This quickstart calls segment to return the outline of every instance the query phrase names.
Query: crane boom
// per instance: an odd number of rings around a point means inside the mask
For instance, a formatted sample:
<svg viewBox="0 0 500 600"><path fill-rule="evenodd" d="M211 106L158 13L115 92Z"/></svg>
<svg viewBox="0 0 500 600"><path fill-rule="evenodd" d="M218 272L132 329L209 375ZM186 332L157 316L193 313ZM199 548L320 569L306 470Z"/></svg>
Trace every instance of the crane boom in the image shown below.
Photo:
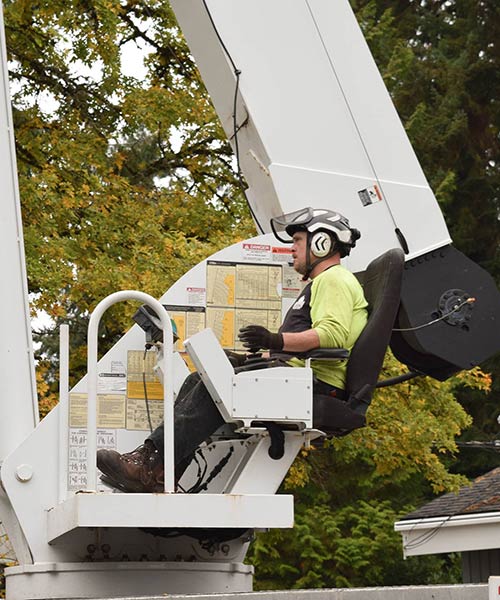
<svg viewBox="0 0 500 600"><path fill-rule="evenodd" d="M38 411L33 349L28 303L28 294L23 237L13 130L2 8L0 4L0 179L2 183L2 207L0 222L0 240L1 256L8 258L3 260L2 289L2 309L0 313L0 330L2 334L2 342L0 346L0 422L9 425L2 428L0 438L0 463L32 430L38 422Z"/></svg>
<svg viewBox="0 0 500 600"><path fill-rule="evenodd" d="M373 257L394 246L406 246L409 259L450 243L450 237L437 202L417 159L348 1L302 0L231 0L172 0L172 5L228 137L237 152L241 169L249 186L247 194L255 219L263 232L269 232L269 218L310 205L334 209L345 214L364 234L348 266L355 271L363 270Z"/></svg>

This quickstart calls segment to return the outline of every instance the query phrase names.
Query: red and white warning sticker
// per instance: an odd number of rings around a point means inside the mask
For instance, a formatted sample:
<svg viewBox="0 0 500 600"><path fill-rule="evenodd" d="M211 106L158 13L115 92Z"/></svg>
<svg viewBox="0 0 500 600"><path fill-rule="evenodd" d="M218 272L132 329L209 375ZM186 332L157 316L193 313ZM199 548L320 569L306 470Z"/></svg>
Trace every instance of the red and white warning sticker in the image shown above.
<svg viewBox="0 0 500 600"><path fill-rule="evenodd" d="M362 202L363 206L368 206L382 200L382 195L380 189L375 183L373 186L366 188L357 192Z"/></svg>
<svg viewBox="0 0 500 600"><path fill-rule="evenodd" d="M243 243L242 246L243 255L243 259L247 261L260 262L269 262L271 258L271 245L261 244Z"/></svg>

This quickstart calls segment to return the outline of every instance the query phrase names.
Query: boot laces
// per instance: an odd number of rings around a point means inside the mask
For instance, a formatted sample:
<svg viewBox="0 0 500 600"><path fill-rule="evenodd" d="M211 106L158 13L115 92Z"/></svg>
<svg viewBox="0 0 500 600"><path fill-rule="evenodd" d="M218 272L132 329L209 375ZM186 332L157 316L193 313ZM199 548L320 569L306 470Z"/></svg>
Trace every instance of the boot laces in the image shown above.
<svg viewBox="0 0 500 600"><path fill-rule="evenodd" d="M153 444L146 444L146 443L139 446L131 452L123 454L121 458L127 462L131 462L137 465L145 465L153 459L152 455L158 451L156 449Z"/></svg>

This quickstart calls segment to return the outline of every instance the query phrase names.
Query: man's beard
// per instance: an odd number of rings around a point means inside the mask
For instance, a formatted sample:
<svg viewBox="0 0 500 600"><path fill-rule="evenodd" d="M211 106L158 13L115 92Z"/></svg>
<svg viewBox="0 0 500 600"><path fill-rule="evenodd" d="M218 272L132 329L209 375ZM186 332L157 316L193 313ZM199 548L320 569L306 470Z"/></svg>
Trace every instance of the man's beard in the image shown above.
<svg viewBox="0 0 500 600"><path fill-rule="evenodd" d="M295 261L293 267L295 271L301 275L305 275L305 274L307 271L307 267L304 260L304 262L299 262Z"/></svg>

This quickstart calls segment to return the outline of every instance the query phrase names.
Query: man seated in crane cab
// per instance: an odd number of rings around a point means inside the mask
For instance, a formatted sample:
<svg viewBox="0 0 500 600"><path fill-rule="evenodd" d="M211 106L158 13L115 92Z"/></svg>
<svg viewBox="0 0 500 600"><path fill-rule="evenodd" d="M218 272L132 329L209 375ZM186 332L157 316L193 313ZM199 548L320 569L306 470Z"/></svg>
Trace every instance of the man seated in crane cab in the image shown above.
<svg viewBox="0 0 500 600"><path fill-rule="evenodd" d="M278 332L274 333L259 325L250 325L240 330L239 338L250 352L268 349L277 366L303 366L303 361L295 356L317 348L352 348L367 321L367 305L362 288L355 276L340 264L340 259L348 255L360 236L359 231L350 227L347 218L331 210L306 208L271 220L272 232L281 242L292 243L293 268L306 280L310 280L288 312ZM187 377L179 392L174 411L176 481L191 461L195 449L225 422L197 372ZM162 492L164 488L163 448L164 430L161 424L142 445L131 453L123 454L110 450L98 450L97 465L102 472L102 481L125 492L150 493ZM338 402L345 399L346 361L312 361L311 365L314 374L313 395L313 411L315 395L330 396ZM244 364L246 356L240 355L239 363ZM284 239L283 231L290 237Z"/></svg>

